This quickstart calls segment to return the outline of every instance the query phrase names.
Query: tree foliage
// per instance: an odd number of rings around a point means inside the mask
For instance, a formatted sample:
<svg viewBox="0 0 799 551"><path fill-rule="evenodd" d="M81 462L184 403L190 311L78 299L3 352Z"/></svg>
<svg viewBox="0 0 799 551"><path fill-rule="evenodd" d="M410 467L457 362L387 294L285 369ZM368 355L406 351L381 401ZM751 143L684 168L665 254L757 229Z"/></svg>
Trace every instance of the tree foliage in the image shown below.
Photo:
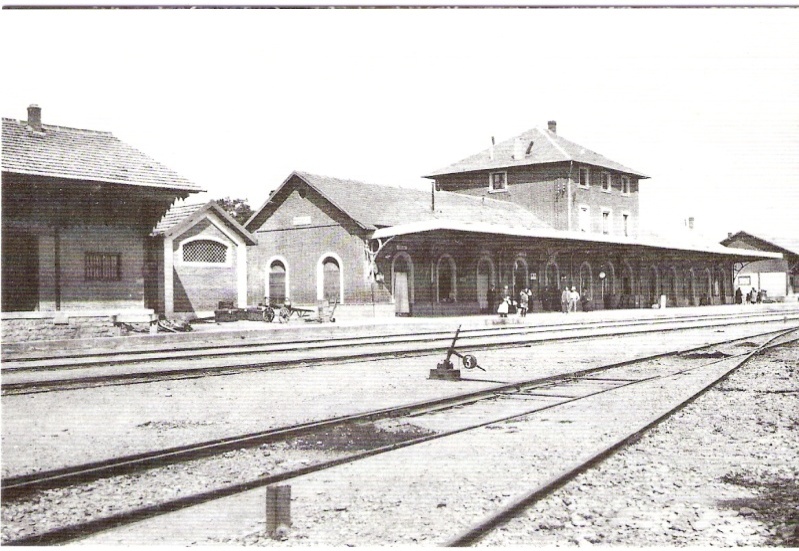
<svg viewBox="0 0 799 551"><path fill-rule="evenodd" d="M226 198L216 200L216 203L240 224L244 224L249 219L253 213L253 210L248 203L247 199L224 197Z"/></svg>

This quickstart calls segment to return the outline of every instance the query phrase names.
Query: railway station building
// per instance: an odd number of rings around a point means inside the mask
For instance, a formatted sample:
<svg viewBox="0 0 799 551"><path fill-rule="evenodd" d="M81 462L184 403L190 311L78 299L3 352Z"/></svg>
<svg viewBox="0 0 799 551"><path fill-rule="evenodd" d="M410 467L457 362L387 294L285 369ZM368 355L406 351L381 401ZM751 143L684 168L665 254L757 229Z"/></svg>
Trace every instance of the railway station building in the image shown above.
<svg viewBox="0 0 799 551"><path fill-rule="evenodd" d="M724 246L762 251L776 252L782 255L782 259L774 259L744 262L737 264L734 285L745 294L754 288L756 292L765 291L765 299L771 301L795 301L799 290L799 242L796 238L776 237L757 235L744 231L740 231L730 235L720 243Z"/></svg>
<svg viewBox="0 0 799 551"><path fill-rule="evenodd" d="M676 238L652 235L639 231L639 182L647 176L559 136L554 120L545 128L535 128L425 176L432 180L430 192L382 186L294 171L244 225L258 240L249 257L249 302L265 297L273 302L288 299L298 303L338 302L340 315L464 315L494 312L503 294L515 298L524 287L532 292L532 311L559 310L561 289L574 286L583 298L583 309L643 308L732 303L734 263L781 258L780 253L731 248L687 234Z"/></svg>
<svg viewBox="0 0 799 551"><path fill-rule="evenodd" d="M203 189L107 132L43 124L41 107L30 105L26 121L2 118L2 315L4 340L36 338L65 338L105 335L114 328L114 321L126 320L139 321L151 318L158 303L157 277L149 243L153 229L175 201Z"/></svg>

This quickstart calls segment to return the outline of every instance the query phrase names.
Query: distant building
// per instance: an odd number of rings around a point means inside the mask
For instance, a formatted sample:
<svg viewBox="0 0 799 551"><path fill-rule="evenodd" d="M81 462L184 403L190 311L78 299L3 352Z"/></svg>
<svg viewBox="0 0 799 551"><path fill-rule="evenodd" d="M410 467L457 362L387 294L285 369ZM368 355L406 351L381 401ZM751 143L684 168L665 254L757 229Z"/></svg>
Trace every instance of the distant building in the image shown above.
<svg viewBox="0 0 799 551"><path fill-rule="evenodd" d="M747 293L753 288L758 291L765 290L769 299L783 300L787 298L794 299L799 290L799 239L795 238L774 237L757 235L743 231L731 234L721 242L724 246L761 251L780 253L782 258L741 263L736 266L735 286L741 289L743 293Z"/></svg>
<svg viewBox="0 0 799 551"><path fill-rule="evenodd" d="M28 108L28 121L2 118L2 302L4 339L13 338L18 325L38 326L37 338L63 338L105 333L120 316L142 319L153 313L156 295L150 283L155 280L146 260L147 245L152 229L174 201L203 190L196 185L107 132L43 124L41 107L33 105Z"/></svg>
<svg viewBox="0 0 799 551"><path fill-rule="evenodd" d="M158 274L157 304L152 305L156 311L169 317L193 317L211 315L221 301L230 302L239 307L247 306L247 247L257 244L255 238L215 202L211 201L205 204L174 205L153 230L154 242L150 244L148 258L156 265L148 271Z"/></svg>

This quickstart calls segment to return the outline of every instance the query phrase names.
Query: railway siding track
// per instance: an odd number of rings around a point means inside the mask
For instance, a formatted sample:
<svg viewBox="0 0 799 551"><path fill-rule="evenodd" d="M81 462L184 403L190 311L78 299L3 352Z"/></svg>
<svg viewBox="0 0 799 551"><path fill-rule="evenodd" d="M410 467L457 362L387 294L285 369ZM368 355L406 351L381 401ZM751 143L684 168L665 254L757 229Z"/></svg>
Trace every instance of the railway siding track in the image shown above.
<svg viewBox="0 0 799 551"><path fill-rule="evenodd" d="M497 407L486 407L481 422L477 426L494 426L503 420L507 421L565 404L608 393L618 389L655 379L658 375L650 367L648 376L632 372L630 368L624 376L600 377L598 369L587 370L564 379L536 382L537 389L526 389L521 385L507 385L500 390L493 389L493 398L487 401ZM296 477L316 470L315 466L308 466L291 473L278 474L235 486L212 491L199 496L192 496L140 509L133 513L89 522L77 527L69 527L46 534L15 540L9 543L57 543L120 523L143 518L169 510L175 510L192 504L233 494L254 487ZM410 413L415 431L422 431L422 436L405 438L400 441L358 453L356 457L361 458L451 435L474 429L475 423L474 414L469 414L470 420L461 426L447 431L433 430L419 423L419 419L431 418L452 413L453 402L448 405L441 403L420 407L417 403L417 411L403 411L406 415ZM706 355L694 354L693 363L718 364L729 361L726 352L721 358L708 363ZM337 458L328 461L325 468L349 462L353 459ZM477 399L476 395L462 398L460 404L474 403ZM622 371L635 362L624 362L613 368ZM397 416L381 414L371 419L393 417ZM396 423L396 419L389 419L381 423ZM491 393L484 393L483 406L487 403L485 399ZM542 384L551 388L541 390ZM682 373L695 369L695 366L687 369ZM472 407L463 405L464 411ZM535 405L531 404L528 400L536 401ZM506 402L515 402L510 407ZM716 348L723 346L719 343Z"/></svg>
<svg viewBox="0 0 799 551"><path fill-rule="evenodd" d="M220 374L232 374L260 369L283 369L291 367L381 358L387 355L424 355L446 350L451 344L451 332L440 331L431 333L394 335L386 337L347 338L331 341L303 341L271 345L255 344L210 349L169 351L143 355L139 352L119 355L111 354L72 357L64 359L40 358L3 362L1 393L7 395L76 389L113 384L130 384ZM517 346L544 341L594 338L618 334L620 330L627 334L670 331L704 327L719 327L731 325L799 320L799 312L766 312L729 315L691 316L674 319L568 324L558 326L467 329L463 331L458 345L475 350Z"/></svg>

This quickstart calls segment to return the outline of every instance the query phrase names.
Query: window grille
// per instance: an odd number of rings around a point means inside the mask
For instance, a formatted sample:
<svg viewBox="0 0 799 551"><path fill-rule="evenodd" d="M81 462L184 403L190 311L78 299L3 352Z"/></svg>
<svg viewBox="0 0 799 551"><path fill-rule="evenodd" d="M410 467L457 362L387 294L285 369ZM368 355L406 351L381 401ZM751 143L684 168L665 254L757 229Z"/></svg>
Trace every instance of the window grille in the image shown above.
<svg viewBox="0 0 799 551"><path fill-rule="evenodd" d="M187 243L182 246L183 254L183 262L206 263L226 263L227 251L228 247L215 241L207 240L200 240Z"/></svg>
<svg viewBox="0 0 799 551"><path fill-rule="evenodd" d="M116 281L121 280L121 254L117 253L107 253L85 252L85 280L90 281Z"/></svg>

